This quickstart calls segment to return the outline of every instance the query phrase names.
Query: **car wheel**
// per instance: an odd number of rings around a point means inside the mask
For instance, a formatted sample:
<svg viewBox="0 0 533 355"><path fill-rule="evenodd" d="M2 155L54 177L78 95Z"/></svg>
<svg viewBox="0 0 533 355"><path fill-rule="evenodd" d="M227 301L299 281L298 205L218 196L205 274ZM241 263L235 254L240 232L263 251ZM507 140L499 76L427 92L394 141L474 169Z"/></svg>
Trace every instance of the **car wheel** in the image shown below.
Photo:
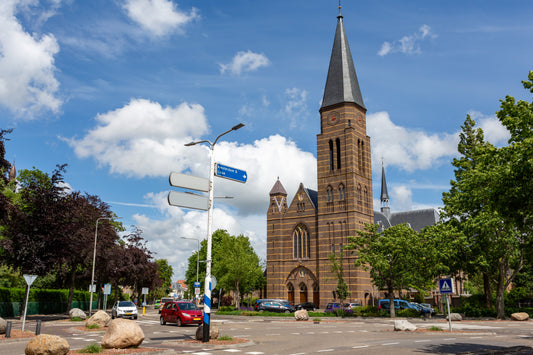
<svg viewBox="0 0 533 355"><path fill-rule="evenodd" d="M290 310L285 310L284 313L290 313Z"/></svg>
<svg viewBox="0 0 533 355"><path fill-rule="evenodd" d="M134 316L133 319L136 320L137 320L137 316Z"/></svg>
<svg viewBox="0 0 533 355"><path fill-rule="evenodd" d="M161 325L165 325L166 323L163 317L161 315L160 319L160 323Z"/></svg>
<svg viewBox="0 0 533 355"><path fill-rule="evenodd" d="M312 311L316 311L316 307L315 309L313 306Z"/></svg>
<svg viewBox="0 0 533 355"><path fill-rule="evenodd" d="M177 326L180 327L182 326L182 322L180 317L178 315L177 320Z"/></svg>
<svg viewBox="0 0 533 355"><path fill-rule="evenodd" d="M116 318L114 314L112 314L112 319L115 319Z"/></svg>

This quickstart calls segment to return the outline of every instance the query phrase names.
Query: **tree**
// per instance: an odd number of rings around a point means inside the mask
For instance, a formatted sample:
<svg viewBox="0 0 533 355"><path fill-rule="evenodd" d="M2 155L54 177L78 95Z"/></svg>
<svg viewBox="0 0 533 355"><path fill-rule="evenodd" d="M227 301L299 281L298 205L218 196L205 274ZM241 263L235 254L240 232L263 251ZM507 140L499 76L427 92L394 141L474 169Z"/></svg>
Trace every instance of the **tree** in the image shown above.
<svg viewBox="0 0 533 355"><path fill-rule="evenodd" d="M330 270L335 276L337 281L337 285L335 289L335 292L341 304L344 304L344 301L350 294L348 285L344 278L344 270L343 263L344 257L344 253L342 249L338 257L337 257L335 253L330 253L328 256L330 263Z"/></svg>
<svg viewBox="0 0 533 355"><path fill-rule="evenodd" d="M169 265L167 259L156 259L155 262L157 265L157 276L161 282L161 286L156 288L152 289L150 293L156 298L160 298L166 296L168 292L167 292L172 282L173 269L171 265Z"/></svg>
<svg viewBox="0 0 533 355"><path fill-rule="evenodd" d="M376 224L367 224L363 231L357 231L357 236L348 237L349 243L344 250L350 250L357 255L355 267L361 266L364 270L369 270L374 283L378 288L387 290L388 297L390 301L390 317L395 317L394 303L395 291L398 291L400 298L402 290L409 286L419 283L424 279L416 275L420 267L420 261L423 254L423 246L417 233L406 224L393 226L380 232Z"/></svg>

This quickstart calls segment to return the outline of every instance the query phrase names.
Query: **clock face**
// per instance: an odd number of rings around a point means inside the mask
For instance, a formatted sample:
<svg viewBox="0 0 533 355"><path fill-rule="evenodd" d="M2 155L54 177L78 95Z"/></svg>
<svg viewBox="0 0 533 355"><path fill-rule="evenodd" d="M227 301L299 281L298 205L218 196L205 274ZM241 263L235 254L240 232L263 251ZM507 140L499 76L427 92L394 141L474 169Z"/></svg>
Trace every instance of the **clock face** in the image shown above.
<svg viewBox="0 0 533 355"><path fill-rule="evenodd" d="M339 121L340 117L340 115L335 111L334 111L330 113L329 112L327 120L329 125L333 125L337 123Z"/></svg>

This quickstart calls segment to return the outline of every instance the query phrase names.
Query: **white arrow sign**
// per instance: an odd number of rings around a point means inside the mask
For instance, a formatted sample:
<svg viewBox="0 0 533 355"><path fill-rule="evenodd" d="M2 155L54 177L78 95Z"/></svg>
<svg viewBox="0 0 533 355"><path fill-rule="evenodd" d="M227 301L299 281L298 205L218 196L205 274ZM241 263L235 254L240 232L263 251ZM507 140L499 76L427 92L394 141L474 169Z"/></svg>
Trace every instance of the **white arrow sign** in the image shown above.
<svg viewBox="0 0 533 355"><path fill-rule="evenodd" d="M190 193L183 193L174 191L170 191L168 197L168 201L169 205L187 208L203 210L208 210L208 197Z"/></svg>
<svg viewBox="0 0 533 355"><path fill-rule="evenodd" d="M181 173L171 172L169 177L169 181L171 186L179 187L188 189L201 191L205 192L209 192L209 179L182 174Z"/></svg>

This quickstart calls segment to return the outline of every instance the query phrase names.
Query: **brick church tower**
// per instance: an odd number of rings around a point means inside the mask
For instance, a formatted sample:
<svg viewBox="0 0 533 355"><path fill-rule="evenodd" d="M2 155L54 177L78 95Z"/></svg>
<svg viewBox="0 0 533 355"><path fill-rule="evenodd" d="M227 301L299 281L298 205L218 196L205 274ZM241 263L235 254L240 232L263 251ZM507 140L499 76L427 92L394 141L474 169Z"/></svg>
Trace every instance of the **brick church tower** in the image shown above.
<svg viewBox="0 0 533 355"><path fill-rule="evenodd" d="M328 303L336 300L335 290L337 279L330 271L331 267L328 256L332 253L338 256L343 247L348 243L347 237L355 235L355 230L362 230L365 223L374 223L372 191L370 140L366 133L366 113L343 23L343 17L339 12L335 36L320 114L320 132L317 136L317 191L307 189L301 184L289 206L286 191L278 178L270 193L270 205L267 215L267 280L266 297L288 299L294 303L311 302L322 308ZM349 287L350 294L348 300L367 304L373 294L368 273L354 267L354 256L345 251L343 264L345 280Z"/></svg>

